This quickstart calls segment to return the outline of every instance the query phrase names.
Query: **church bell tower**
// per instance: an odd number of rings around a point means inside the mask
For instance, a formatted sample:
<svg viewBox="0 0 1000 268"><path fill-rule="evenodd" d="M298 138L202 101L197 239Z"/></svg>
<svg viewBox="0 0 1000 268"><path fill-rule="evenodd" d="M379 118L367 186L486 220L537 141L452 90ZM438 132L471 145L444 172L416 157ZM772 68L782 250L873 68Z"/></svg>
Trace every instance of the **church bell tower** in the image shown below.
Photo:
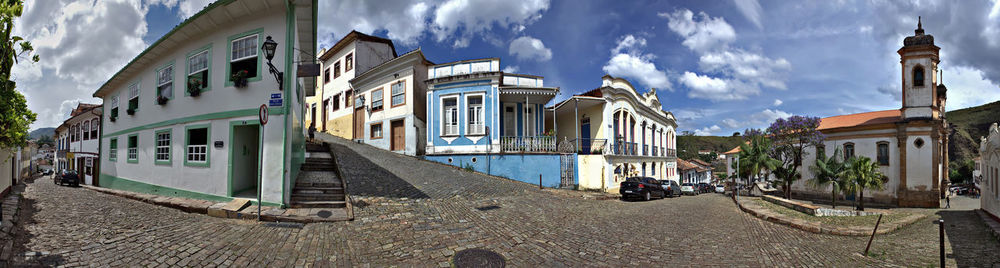
<svg viewBox="0 0 1000 268"><path fill-rule="evenodd" d="M901 58L902 76L902 115L904 120L915 119L940 119L943 115L943 99L938 97L938 86L937 74L939 61L939 47L935 45L933 35L925 34L919 17L915 35L906 37L902 48L897 51Z"/></svg>

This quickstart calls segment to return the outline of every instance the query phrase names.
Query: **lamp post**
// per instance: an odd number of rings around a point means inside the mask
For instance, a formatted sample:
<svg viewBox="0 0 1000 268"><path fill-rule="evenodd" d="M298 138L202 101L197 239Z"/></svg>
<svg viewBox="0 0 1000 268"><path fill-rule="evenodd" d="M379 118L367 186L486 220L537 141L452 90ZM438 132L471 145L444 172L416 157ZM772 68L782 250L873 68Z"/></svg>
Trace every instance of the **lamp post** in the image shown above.
<svg viewBox="0 0 1000 268"><path fill-rule="evenodd" d="M283 90L283 72L279 71L272 63L272 60L275 54L277 43L273 40L271 36L267 36L265 41L262 45L260 49L264 51L265 56L268 61L269 71L275 78L279 86L279 90Z"/></svg>

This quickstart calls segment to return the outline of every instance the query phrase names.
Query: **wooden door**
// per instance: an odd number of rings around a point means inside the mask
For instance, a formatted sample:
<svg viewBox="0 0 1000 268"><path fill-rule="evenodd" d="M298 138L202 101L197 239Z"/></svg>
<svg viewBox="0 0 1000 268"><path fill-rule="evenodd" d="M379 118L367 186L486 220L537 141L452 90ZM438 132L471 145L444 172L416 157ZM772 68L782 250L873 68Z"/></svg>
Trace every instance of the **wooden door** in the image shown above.
<svg viewBox="0 0 1000 268"><path fill-rule="evenodd" d="M404 120L391 121L391 151L405 150L405 135Z"/></svg>
<svg viewBox="0 0 1000 268"><path fill-rule="evenodd" d="M365 108L356 108L354 111L354 120L353 132L354 134L353 139L364 139L364 131L363 127L365 122L365 118L364 116L365 112Z"/></svg>
<svg viewBox="0 0 1000 268"><path fill-rule="evenodd" d="M321 131L326 131L326 127L328 111L329 100L324 100L322 106L322 117L321 115L322 122L322 126Z"/></svg>

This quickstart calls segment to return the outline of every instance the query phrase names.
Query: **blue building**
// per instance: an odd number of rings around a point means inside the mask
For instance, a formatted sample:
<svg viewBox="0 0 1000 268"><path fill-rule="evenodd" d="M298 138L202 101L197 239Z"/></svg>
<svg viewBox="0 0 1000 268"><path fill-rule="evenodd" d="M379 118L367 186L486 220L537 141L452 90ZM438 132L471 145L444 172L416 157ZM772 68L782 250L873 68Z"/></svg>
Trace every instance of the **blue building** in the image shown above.
<svg viewBox="0 0 1000 268"><path fill-rule="evenodd" d="M511 179L532 183L541 183L548 187L575 185L575 155L559 153L553 129L546 129L544 108L555 96L560 88L543 86L543 77L530 75L503 73L500 69L499 58L489 58L461 61L435 65L428 68L427 87L427 124L426 159Z"/></svg>

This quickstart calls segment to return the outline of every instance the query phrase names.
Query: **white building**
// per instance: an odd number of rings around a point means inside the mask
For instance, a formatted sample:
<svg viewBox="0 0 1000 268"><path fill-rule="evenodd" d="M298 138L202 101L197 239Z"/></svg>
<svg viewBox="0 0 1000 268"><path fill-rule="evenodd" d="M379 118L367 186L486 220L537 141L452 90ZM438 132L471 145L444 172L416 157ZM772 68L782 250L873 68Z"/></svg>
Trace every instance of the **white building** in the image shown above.
<svg viewBox="0 0 1000 268"><path fill-rule="evenodd" d="M995 122L989 129L987 137L982 137L979 150L981 159L981 175L980 192L981 208L986 212L990 214L996 219L1000 220L1000 130Z"/></svg>
<svg viewBox="0 0 1000 268"><path fill-rule="evenodd" d="M60 154L63 156L61 161L63 161L61 168L66 169L75 170L82 180L81 183L91 185L95 185L96 174L99 174L99 161L97 161L99 150L100 122L103 111L102 106L98 104L91 104L79 103L77 107L72 111L69 118L64 121L57 129L57 135L62 135L59 141L62 145Z"/></svg>
<svg viewBox="0 0 1000 268"><path fill-rule="evenodd" d="M354 107L344 107L344 109L361 112L355 119L362 119L362 136L353 138L383 149L408 155L424 155L426 141L426 91L427 69L432 63L425 58L421 50L417 49L376 66L357 75L350 83L355 93Z"/></svg>
<svg viewBox="0 0 1000 268"><path fill-rule="evenodd" d="M93 95L104 100L103 134L101 140L101 164L100 185L104 187L155 194L224 201L237 197L253 197L261 190L265 204L280 206L288 204L295 179L304 160L304 96L314 89L315 78L297 78L298 66L294 63L313 60L316 41L316 1L288 0L266 0L244 1L220 0L211 4L176 27L147 48L102 85ZM268 59L262 47L267 42L277 43L272 59ZM258 108L267 103L266 127L258 118ZM268 69L284 74L280 78ZM263 179L258 184L258 173Z"/></svg>

